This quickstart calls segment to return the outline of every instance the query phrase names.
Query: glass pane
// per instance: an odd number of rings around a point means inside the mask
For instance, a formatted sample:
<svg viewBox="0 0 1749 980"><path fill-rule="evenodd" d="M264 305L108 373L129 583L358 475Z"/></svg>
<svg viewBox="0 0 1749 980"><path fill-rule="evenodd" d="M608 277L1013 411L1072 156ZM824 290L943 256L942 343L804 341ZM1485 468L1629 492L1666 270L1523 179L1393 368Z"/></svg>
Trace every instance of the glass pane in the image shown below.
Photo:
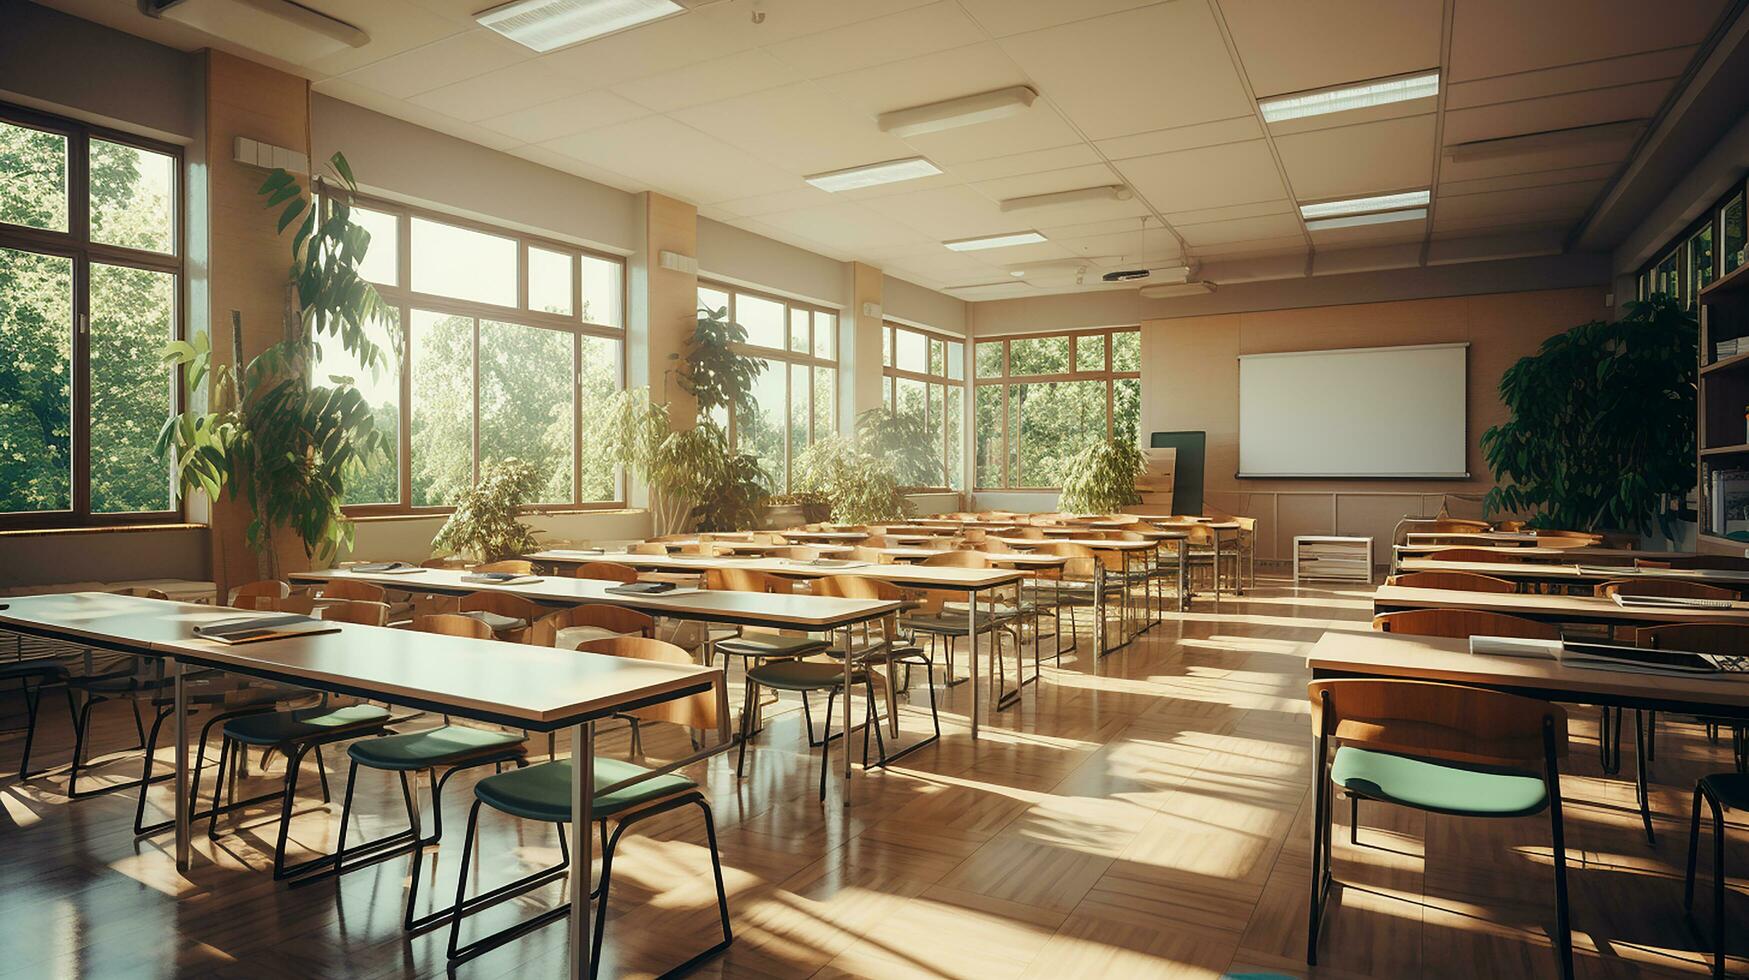
<svg viewBox="0 0 1749 980"><path fill-rule="evenodd" d="M888 367L892 366L892 339L893 329L886 327L882 327L882 361L883 367Z"/></svg>
<svg viewBox="0 0 1749 980"><path fill-rule="evenodd" d="M1746 229L1745 198L1741 194L1724 207L1722 223L1723 270L1727 273L1743 265L1746 258L1745 251L1746 241L1749 241L1749 229Z"/></svg>
<svg viewBox="0 0 1749 980"><path fill-rule="evenodd" d="M387 366L373 373L368 371L336 342L323 343L311 371L313 384L331 385L335 376L348 379L358 388L372 408L372 418L377 430L389 440L389 459L377 461L361 473L350 474L346 477L344 502L348 504L399 503L399 480L400 366L394 334L399 332L398 310L390 306L388 322L374 321L367 325L367 337L385 353Z"/></svg>
<svg viewBox="0 0 1749 980"><path fill-rule="evenodd" d="M930 478L926 486L946 485L940 473L940 464L941 452L944 447L942 434L944 430L943 415L945 407L944 385L929 385L926 412L926 428L931 434L929 450L927 457L932 461Z"/></svg>
<svg viewBox="0 0 1749 980"><path fill-rule="evenodd" d="M1140 378L1114 379L1113 386L1113 435L1118 439L1137 444L1140 418L1141 388Z"/></svg>
<svg viewBox="0 0 1749 980"><path fill-rule="evenodd" d="M950 385L946 389L945 430L945 465L947 486L956 489L964 489L963 461L964 421L963 413L964 391L963 387Z"/></svg>
<svg viewBox="0 0 1749 980"><path fill-rule="evenodd" d="M809 437L811 380L808 366L791 364L789 368L790 381L788 394L789 402L789 433L788 438L789 458L792 462L807 446ZM787 489L787 479L780 477L778 482Z"/></svg>
<svg viewBox="0 0 1749 980"><path fill-rule="evenodd" d="M975 373L977 378L998 377L1003 374L1003 345L1001 341L977 342L975 348Z"/></svg>
<svg viewBox="0 0 1749 980"><path fill-rule="evenodd" d="M836 369L815 366L813 370L813 423L812 438L818 441L836 432Z"/></svg>
<svg viewBox="0 0 1749 980"><path fill-rule="evenodd" d="M411 221L412 289L419 292L505 306L514 306L517 301L517 241L415 216Z"/></svg>
<svg viewBox="0 0 1749 980"><path fill-rule="evenodd" d="M175 159L169 155L97 139L90 140L90 220L92 241L164 253L175 251Z"/></svg>
<svg viewBox="0 0 1749 980"><path fill-rule="evenodd" d="M791 308L789 316L790 325L789 332L789 350L806 354L811 349L810 326L810 311L805 309Z"/></svg>
<svg viewBox="0 0 1749 980"><path fill-rule="evenodd" d="M581 318L586 322L605 326L624 327L624 306L622 294L623 265L619 262L584 254L581 258L582 278L582 307ZM726 295L717 306L727 306Z"/></svg>
<svg viewBox="0 0 1749 980"><path fill-rule="evenodd" d="M1010 340L1010 353L1009 374L1015 376L1066 373L1069 369L1069 337L1061 335L1040 337L1016 338Z"/></svg>
<svg viewBox="0 0 1749 980"><path fill-rule="evenodd" d="M1651 288L1653 293L1662 294L1673 299L1679 299L1678 273L1678 253L1673 252L1654 268Z"/></svg>
<svg viewBox="0 0 1749 980"><path fill-rule="evenodd" d="M758 458L769 479L769 485L775 489L783 485L784 475L786 365L780 361L759 359L765 368L755 380L752 401L736 406L736 446L739 451L751 453ZM742 297L736 302L743 303L746 298ZM781 331L781 317L777 322Z"/></svg>
<svg viewBox="0 0 1749 980"><path fill-rule="evenodd" d="M925 417L928 384L914 379L899 378L895 380L896 403L894 409L895 413L914 416L920 419Z"/></svg>
<svg viewBox="0 0 1749 980"><path fill-rule="evenodd" d="M573 259L572 255L531 246L528 250L528 309L569 316L572 312Z"/></svg>
<svg viewBox="0 0 1749 980"><path fill-rule="evenodd" d="M350 220L366 229L370 237L364 260L359 264L359 274L369 282L394 286L399 284L398 219L396 215L355 206L350 209Z"/></svg>
<svg viewBox="0 0 1749 980"><path fill-rule="evenodd" d="M945 374L945 346L942 341L935 339L929 339L929 368L928 373L939 376Z"/></svg>
<svg viewBox="0 0 1749 980"><path fill-rule="evenodd" d="M541 474L541 492L534 502L563 503L572 501L573 400L573 334L563 331L481 320L479 344L479 450L481 471L494 462L511 457L535 464Z"/></svg>
<svg viewBox="0 0 1749 980"><path fill-rule="evenodd" d="M67 137L60 134L0 122L0 222L58 231L68 231Z"/></svg>
<svg viewBox="0 0 1749 980"><path fill-rule="evenodd" d="M736 294L735 321L747 331L747 343L757 346L778 349L784 349L786 333L784 305L761 297L744 294Z"/></svg>
<svg viewBox="0 0 1749 980"><path fill-rule="evenodd" d="M1092 335L1075 337L1075 370L1085 372L1102 372L1107 370L1106 353L1106 335Z"/></svg>
<svg viewBox="0 0 1749 980"><path fill-rule="evenodd" d="M814 312L813 354L817 357L834 360L835 356L838 323L838 319L835 314Z"/></svg>
<svg viewBox="0 0 1749 980"><path fill-rule="evenodd" d="M151 354L174 336L176 295L174 274L93 263L90 268L91 308L90 355L91 412L90 479L92 512L114 513L172 510L168 465L157 458L153 444L172 405L170 371Z"/></svg>
<svg viewBox="0 0 1749 980"><path fill-rule="evenodd" d="M981 385L974 389L975 424L974 429L975 481L977 487L1004 487L1003 466L1002 398L1004 389L999 385Z"/></svg>
<svg viewBox="0 0 1749 980"><path fill-rule="evenodd" d="M901 370L919 373L926 373L928 366L927 338L923 335L910 330L896 329L894 366Z"/></svg>
<svg viewBox="0 0 1749 980"><path fill-rule="evenodd" d="M413 506L440 506L452 503L458 494L472 484L473 410L473 319L417 310L412 313L410 337L411 397L410 426Z"/></svg>
<svg viewBox="0 0 1749 980"><path fill-rule="evenodd" d="M1112 370L1119 372L1135 372L1140 370L1140 334L1138 330L1111 333L1111 348Z"/></svg>
<svg viewBox="0 0 1749 980"><path fill-rule="evenodd" d="M1093 441L1106 438L1106 383L1100 380L1009 385L1008 425L1010 478L1015 486L1034 488L1060 487L1066 463Z"/></svg>
<svg viewBox="0 0 1749 980"><path fill-rule="evenodd" d="M1692 287L1689 292L1689 301L1691 306L1699 291L1715 279L1714 264L1714 234L1712 226L1708 224L1689 239L1688 246Z"/></svg>
<svg viewBox="0 0 1749 980"><path fill-rule="evenodd" d="M701 309L707 309L714 312L718 310L726 310L729 305L729 297L727 292L717 289L704 286L700 286L698 290L698 304Z"/></svg>
<svg viewBox="0 0 1749 980"><path fill-rule="evenodd" d="M579 499L585 503L620 500L616 469L599 449L600 434L606 431L612 396L621 389L621 343L617 340L586 335L581 337L582 348L578 379L578 392L583 412L583 427L580 434L582 471Z"/></svg>
<svg viewBox="0 0 1749 980"><path fill-rule="evenodd" d="M71 365L73 269L71 259L0 248L0 382L0 512L69 510L72 505L71 456Z"/></svg>
<svg viewBox="0 0 1749 980"><path fill-rule="evenodd" d="M946 355L947 377L954 380L964 380L964 344L957 341L948 341Z"/></svg>

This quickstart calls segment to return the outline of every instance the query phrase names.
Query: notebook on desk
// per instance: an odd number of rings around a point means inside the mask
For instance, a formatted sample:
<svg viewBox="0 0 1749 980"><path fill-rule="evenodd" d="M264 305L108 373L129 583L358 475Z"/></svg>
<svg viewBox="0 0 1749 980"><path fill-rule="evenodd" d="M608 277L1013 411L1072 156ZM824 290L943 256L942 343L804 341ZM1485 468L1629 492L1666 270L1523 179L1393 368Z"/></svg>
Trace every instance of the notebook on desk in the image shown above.
<svg viewBox="0 0 1749 980"><path fill-rule="evenodd" d="M394 575L419 573L426 570L420 566L400 561L385 561L383 562L369 562L348 566L343 571L358 574L390 574Z"/></svg>
<svg viewBox="0 0 1749 980"><path fill-rule="evenodd" d="M693 587L682 586L670 581L640 581L607 587L604 592L612 594L639 597L656 597L688 594L701 591Z"/></svg>
<svg viewBox="0 0 1749 980"><path fill-rule="evenodd" d="M465 583L474 584L485 584L504 585L537 583L543 580L538 576L518 573L504 572L484 572L463 574L460 580Z"/></svg>
<svg viewBox="0 0 1749 980"><path fill-rule="evenodd" d="M231 645L285 638L339 632L339 626L306 616L291 614L280 614L231 619L196 627L193 632L197 637Z"/></svg>
<svg viewBox="0 0 1749 980"><path fill-rule="evenodd" d="M1616 605L1625 608L1664 608L1731 609L1735 606L1731 600L1707 598L1639 595L1626 595L1618 593L1611 596Z"/></svg>

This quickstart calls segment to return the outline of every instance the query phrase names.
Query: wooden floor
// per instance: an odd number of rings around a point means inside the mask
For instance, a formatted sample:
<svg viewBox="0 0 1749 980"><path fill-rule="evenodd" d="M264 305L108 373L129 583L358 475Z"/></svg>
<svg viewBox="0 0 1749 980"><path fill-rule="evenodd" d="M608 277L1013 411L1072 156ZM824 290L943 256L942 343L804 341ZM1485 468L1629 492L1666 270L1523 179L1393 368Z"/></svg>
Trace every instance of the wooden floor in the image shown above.
<svg viewBox="0 0 1749 980"><path fill-rule="evenodd" d="M770 720L739 783L726 757L700 768L716 812L736 937L732 951L701 968L701 976L1208 977L1257 971L1325 977L1554 977L1551 865L1546 817L1485 823L1365 806L1358 848L1349 844L1344 807L1335 836L1338 889L1316 971L1303 965L1311 800L1303 649L1327 629L1366 629L1366 590L1300 590L1270 583L1242 600L1203 601L1102 662L1099 677L1067 656L974 746L963 736L967 685L946 695L945 740L886 771L855 776L850 808L815 801L816 755L805 752L793 696ZM213 842L197 833L194 871L175 874L167 835L136 844L130 832L132 793L68 803L59 772L24 783L0 781L0 977L424 977L444 974L443 931L407 938L399 926L408 863L395 860L297 891L270 881L273 822L262 809ZM1680 910L1690 788L1697 773L1728 767L1729 752L1678 720L1662 726L1655 766L1658 846L1649 848L1639 830L1631 783L1598 776L1594 710L1576 708L1571 775L1564 777L1575 940L1581 977L1704 975L1707 963ZM627 839L616 862L604 974L652 975L710 943L716 923L703 831L694 811L677 811ZM558 856L554 829L486 812L478 875L484 888ZM457 977L560 976L565 956L564 927L555 925L462 966ZM421 895L451 896L470 783L461 775L447 793L448 840L429 860ZM398 829L399 792L388 776L365 774L358 791L356 836ZM130 763L104 770L117 778L133 771L132 723L124 706L109 705L98 748ZM306 798L292 833L303 848L331 845L339 808ZM63 763L71 746L64 706L50 699L38 761ZM490 926L559 899L556 884L478 918ZM685 738L673 731L645 737L651 757L681 755ZM927 719L921 685L902 722L913 735ZM624 754L622 725L602 725L601 751ZM15 770L20 737L0 735L0 766ZM1731 970L1743 972L1749 939L1739 927ZM1744 898L1733 891L1726 908L1733 925L1743 922ZM22 714L15 696L0 704L10 729ZM1741 874L1749 859L1739 840L1727 860Z"/></svg>

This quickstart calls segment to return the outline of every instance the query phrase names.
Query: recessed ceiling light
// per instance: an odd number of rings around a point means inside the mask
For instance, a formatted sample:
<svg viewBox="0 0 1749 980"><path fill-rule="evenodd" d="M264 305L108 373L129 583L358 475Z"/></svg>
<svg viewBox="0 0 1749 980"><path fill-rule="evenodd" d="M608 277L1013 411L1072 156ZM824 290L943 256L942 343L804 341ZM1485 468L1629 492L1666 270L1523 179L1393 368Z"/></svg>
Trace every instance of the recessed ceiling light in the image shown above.
<svg viewBox="0 0 1749 980"><path fill-rule="evenodd" d="M685 8L673 0L516 0L473 15L481 25L533 50L543 53L683 12Z"/></svg>
<svg viewBox="0 0 1749 980"><path fill-rule="evenodd" d="M1056 205L1109 200L1123 201L1133 198L1132 190L1122 185L1104 185L1008 199L999 202L999 209L1004 212Z"/></svg>
<svg viewBox="0 0 1749 980"><path fill-rule="evenodd" d="M1430 190L1419 190L1410 192L1305 204L1299 206L1301 216L1308 219L1400 209L1428 205L1430 201Z"/></svg>
<svg viewBox="0 0 1749 980"><path fill-rule="evenodd" d="M804 178L806 182L820 189L834 193L883 184L920 178L940 174L941 170L923 157L911 157L812 175Z"/></svg>
<svg viewBox="0 0 1749 980"><path fill-rule="evenodd" d="M1317 219L1305 221L1307 229L1312 231L1327 230L1404 221L1418 221L1426 218L1427 208L1415 208L1413 209L1392 211Z"/></svg>
<svg viewBox="0 0 1749 980"><path fill-rule="evenodd" d="M1030 107L1038 94L1028 86L1013 86L997 90L883 113L877 118L880 130L904 138L991 121L1017 114Z"/></svg>
<svg viewBox="0 0 1749 980"><path fill-rule="evenodd" d="M971 251L1040 243L1047 240L1043 235L1034 230L1023 231L992 236L987 236L942 242L944 246L955 251Z"/></svg>
<svg viewBox="0 0 1749 980"><path fill-rule="evenodd" d="M1266 122L1273 123L1305 117L1371 107L1436 96L1439 90L1439 72L1429 72L1265 100L1259 103Z"/></svg>

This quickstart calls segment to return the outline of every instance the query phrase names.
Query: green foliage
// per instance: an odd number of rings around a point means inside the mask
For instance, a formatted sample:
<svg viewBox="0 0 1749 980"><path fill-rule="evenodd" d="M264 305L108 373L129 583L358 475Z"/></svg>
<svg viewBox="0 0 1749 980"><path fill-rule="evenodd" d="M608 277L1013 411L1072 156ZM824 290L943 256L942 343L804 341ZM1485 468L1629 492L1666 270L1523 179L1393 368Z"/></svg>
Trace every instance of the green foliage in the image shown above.
<svg viewBox="0 0 1749 980"><path fill-rule="evenodd" d="M671 428L669 405L651 402L647 388L624 390L608 401L601 431L604 457L636 474L648 487L654 529L657 534L676 533L692 521L705 531L743 529L756 525L760 507L766 498L768 478L753 454L730 452L724 430L712 420L702 419L692 428L676 431Z"/></svg>
<svg viewBox="0 0 1749 980"><path fill-rule="evenodd" d="M923 411L898 412L882 407L863 412L856 420L856 444L863 452L889 461L892 477L899 485L907 487L940 486L943 471L939 450L942 435L939 426L931 426Z"/></svg>
<svg viewBox="0 0 1749 980"><path fill-rule="evenodd" d="M1058 506L1060 510L1077 513L1113 513L1126 506L1142 502L1135 484L1145 470L1145 459L1133 439L1115 437L1091 443L1069 460L1064 472Z"/></svg>
<svg viewBox="0 0 1749 980"><path fill-rule="evenodd" d="M700 415L705 416L751 400L755 381L766 365L762 360L735 353L731 346L746 343L747 331L738 324L727 319L727 307L714 310L701 308L678 381L681 387L696 399Z"/></svg>
<svg viewBox="0 0 1749 980"><path fill-rule="evenodd" d="M890 460L871 453L856 441L840 435L833 435L816 441L799 454L794 463L794 483L798 493L819 495L830 502L832 519L854 524L900 520L909 515L909 502L901 491Z"/></svg>
<svg viewBox="0 0 1749 980"><path fill-rule="evenodd" d="M274 529L294 530L308 555L327 561L352 540L352 525L341 512L347 478L388 453L387 440L375 425L371 406L348 377L335 377L333 387L312 384L309 376L324 337L332 338L365 370L381 371L389 356L367 336L368 325L386 316L380 296L356 271L369 246L369 233L351 221L348 200L357 188L344 157L337 153L330 162L338 192L329 196L329 214L322 218L294 176L277 169L259 189L269 209L279 208L278 229L282 234L294 225L290 279L296 313L287 317L285 337L250 360L241 370L213 360L210 338L203 334L164 346L163 361L183 371L188 405L197 405L204 385L209 385L207 411L190 410L167 420L156 439L159 456L173 453L174 484L180 494L197 490L216 500L225 490L246 500L252 515L246 539L257 552L270 555ZM232 312L233 364L242 358L240 317Z"/></svg>
<svg viewBox="0 0 1749 980"><path fill-rule="evenodd" d="M484 467L480 481L461 493L455 501L455 509L432 541L434 551L469 556L481 563L517 557L536 549L535 530L517 519L520 508L538 495L543 485L543 475L536 465L514 458L506 458Z"/></svg>
<svg viewBox="0 0 1749 980"><path fill-rule="evenodd" d="M1593 321L1548 339L1536 354L1521 359L1504 373L1498 390L1512 417L1486 431L1480 439L1485 458L1498 484L1486 497L1488 512L1535 513L1536 525L1589 531L1601 529L1647 532L1658 514L1662 495L1684 495L1694 484L1696 385L1698 331L1694 317L1664 296L1628 305L1627 316L1616 322Z"/></svg>

